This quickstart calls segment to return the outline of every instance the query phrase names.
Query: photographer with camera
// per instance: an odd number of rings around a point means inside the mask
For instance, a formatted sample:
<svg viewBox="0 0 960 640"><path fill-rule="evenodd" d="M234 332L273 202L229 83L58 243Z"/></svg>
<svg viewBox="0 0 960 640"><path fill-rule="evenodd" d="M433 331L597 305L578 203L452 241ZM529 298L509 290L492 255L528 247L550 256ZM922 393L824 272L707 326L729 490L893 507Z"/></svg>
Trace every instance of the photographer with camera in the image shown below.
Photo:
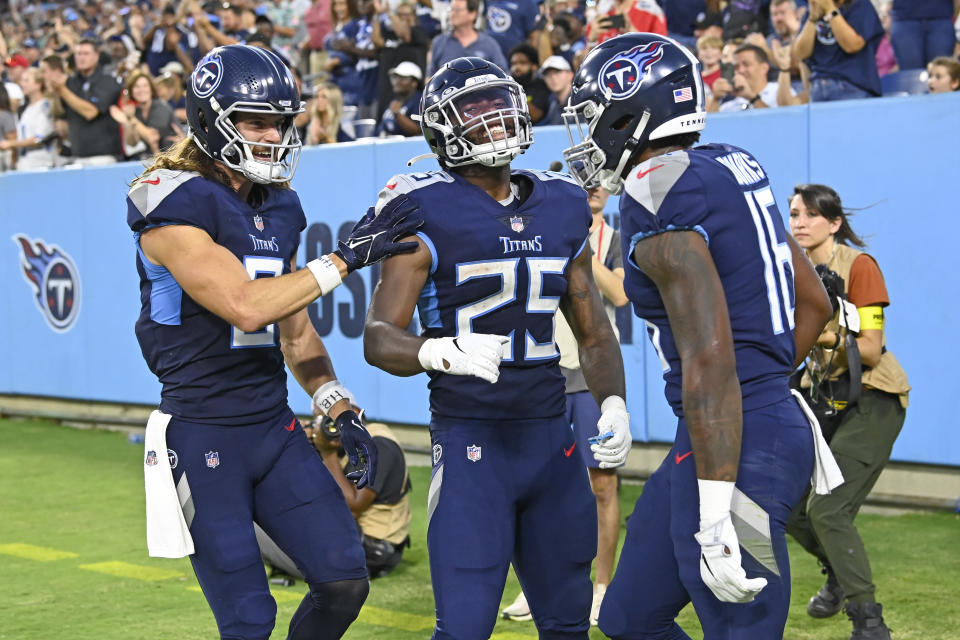
<svg viewBox="0 0 960 640"><path fill-rule="evenodd" d="M865 247L864 241L853 232L838 195L832 188L817 184L797 185L790 202L790 225L793 236L816 267L834 306L834 313L808 356L798 384L818 419L846 482L828 495L810 494L798 503L786 530L809 552L818 558L827 577L826 583L810 601L806 610L814 618L832 617L844 607L853 624L852 640L890 640L889 630L883 622L881 605L875 601L875 589L865 548L853 520L890 457L892 447L902 427L910 389L905 372L885 345L883 308L890 304L883 277L873 257L853 247Z"/></svg>
<svg viewBox="0 0 960 640"><path fill-rule="evenodd" d="M361 540L365 552L367 568L371 579L387 575L402 561L404 547L410 546L409 529L411 518L409 495L411 485L403 452L395 436L385 423L367 423L363 425L372 437L376 448L376 462L377 472L373 482L359 490L351 480L355 467L347 458L341 442L340 430L332 419L321 414L304 431L340 488L361 532ZM264 561L273 568L272 576L277 573L304 580L295 563L257 526L256 533ZM353 410L362 416L362 412L354 406Z"/></svg>

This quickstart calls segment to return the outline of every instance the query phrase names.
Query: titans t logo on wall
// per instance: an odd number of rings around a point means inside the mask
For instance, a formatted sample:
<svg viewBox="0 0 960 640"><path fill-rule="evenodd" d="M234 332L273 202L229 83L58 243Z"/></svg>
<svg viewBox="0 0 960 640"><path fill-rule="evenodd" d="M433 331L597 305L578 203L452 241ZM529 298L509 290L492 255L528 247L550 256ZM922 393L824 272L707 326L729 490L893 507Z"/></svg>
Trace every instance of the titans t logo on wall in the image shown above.
<svg viewBox="0 0 960 640"><path fill-rule="evenodd" d="M610 99L621 100L631 97L640 87L650 66L662 58L663 54L663 42L657 41L635 47L609 60L601 69L597 80L603 88Z"/></svg>
<svg viewBox="0 0 960 640"><path fill-rule="evenodd" d="M56 245L52 245L48 248L42 239L33 240L21 234L16 234L12 237L19 247L24 279L32 286L37 306L52 329L57 332L66 332L73 326L78 314L81 300L79 273L71 257Z"/></svg>

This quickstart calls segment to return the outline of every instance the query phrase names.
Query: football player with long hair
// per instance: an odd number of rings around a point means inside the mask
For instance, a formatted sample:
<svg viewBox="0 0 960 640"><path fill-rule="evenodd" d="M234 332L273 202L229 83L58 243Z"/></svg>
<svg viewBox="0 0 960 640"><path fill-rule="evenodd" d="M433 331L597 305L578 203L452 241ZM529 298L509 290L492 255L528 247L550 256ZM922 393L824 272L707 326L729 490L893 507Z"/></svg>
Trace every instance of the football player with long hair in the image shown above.
<svg viewBox="0 0 960 640"><path fill-rule="evenodd" d="M513 562L541 637L587 640L592 596L590 567L597 545L596 503L565 412L565 387L554 337L554 313L561 308L577 338L584 377L602 410L597 429L606 435L596 454L603 464L620 465L631 447L621 353L593 279L588 238L591 215L585 192L563 173L511 169L510 162L532 143L531 121L522 87L494 63L467 56L447 63L430 79L421 101L422 130L442 169L394 176L381 192L375 210L385 210L399 199L408 199L425 218L414 252L385 260L368 315L363 339L367 361L399 377L429 372L433 469L428 506L428 546L437 617L434 639L478 640L489 638L495 624L509 565ZM421 335L406 332L415 311L419 314Z"/></svg>
<svg viewBox="0 0 960 640"><path fill-rule="evenodd" d="M678 418L675 445L647 483L628 524L618 567L600 608L599 629L612 638L683 639L690 637L675 623L676 614L692 600L707 639L770 640L782 637L789 604L790 573L784 530L788 516L811 480L816 450L832 461L819 429L788 389L788 377L811 347L832 310L812 265L786 232L764 169L748 151L726 144L695 145L705 124L704 93L698 60L672 39L638 32L607 40L589 54L578 71L563 115L572 144L563 154L573 174L584 187L600 185L620 195L623 252L627 265L624 286L638 316L644 318L664 368L666 397ZM824 471L816 491L827 491L840 480Z"/></svg>
<svg viewBox="0 0 960 640"><path fill-rule="evenodd" d="M190 557L196 576L212 609L222 638L268 639L274 627L276 612L254 532L255 520L297 564L311 587L289 624L289 639L339 638L356 617L369 589L359 534L339 488L308 441L287 402L285 363L320 411L332 417L340 428L345 451L360 465L358 488L371 481L376 471L374 443L349 405L350 394L336 379L332 363L307 314L305 306L334 289L349 272L417 245L394 241L418 228L417 214L402 202L362 219L336 251L296 269L296 255L306 220L296 193L289 186L302 147L293 120L304 109L293 77L277 56L260 48L234 45L213 49L195 68L186 97L190 136L162 155L132 184L127 199L127 221L135 235L142 308L135 330L146 362L162 384L160 405L148 422L145 443L148 548L153 557Z"/></svg>

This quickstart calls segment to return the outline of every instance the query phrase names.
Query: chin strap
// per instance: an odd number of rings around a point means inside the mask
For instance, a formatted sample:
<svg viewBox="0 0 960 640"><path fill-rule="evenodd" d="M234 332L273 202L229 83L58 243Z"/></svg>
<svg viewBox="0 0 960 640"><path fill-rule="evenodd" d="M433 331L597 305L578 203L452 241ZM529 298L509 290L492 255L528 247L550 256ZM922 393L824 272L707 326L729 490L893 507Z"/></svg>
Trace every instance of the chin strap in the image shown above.
<svg viewBox="0 0 960 640"><path fill-rule="evenodd" d="M625 145L617 166L613 171L600 178L601 185L613 195L619 194L623 187L623 180L622 173L637 147L641 136L646 127L651 115L649 111L645 111L634 132Z"/></svg>
<svg viewBox="0 0 960 640"><path fill-rule="evenodd" d="M428 153L424 154L421 154L414 157L407 161L407 166L409 167L416 163L422 160L429 159L436 159L440 156L434 153Z"/></svg>

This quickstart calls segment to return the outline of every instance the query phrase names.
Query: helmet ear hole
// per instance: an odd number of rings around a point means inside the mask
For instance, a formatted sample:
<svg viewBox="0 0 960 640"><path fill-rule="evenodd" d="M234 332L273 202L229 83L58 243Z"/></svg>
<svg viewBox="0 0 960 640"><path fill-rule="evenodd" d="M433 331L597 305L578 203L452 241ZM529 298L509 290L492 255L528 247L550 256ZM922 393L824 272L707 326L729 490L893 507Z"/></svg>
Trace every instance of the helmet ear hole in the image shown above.
<svg viewBox="0 0 960 640"><path fill-rule="evenodd" d="M634 119L634 116L630 114L626 114L615 120L611 125L611 129L618 131L624 131L628 126Z"/></svg>

